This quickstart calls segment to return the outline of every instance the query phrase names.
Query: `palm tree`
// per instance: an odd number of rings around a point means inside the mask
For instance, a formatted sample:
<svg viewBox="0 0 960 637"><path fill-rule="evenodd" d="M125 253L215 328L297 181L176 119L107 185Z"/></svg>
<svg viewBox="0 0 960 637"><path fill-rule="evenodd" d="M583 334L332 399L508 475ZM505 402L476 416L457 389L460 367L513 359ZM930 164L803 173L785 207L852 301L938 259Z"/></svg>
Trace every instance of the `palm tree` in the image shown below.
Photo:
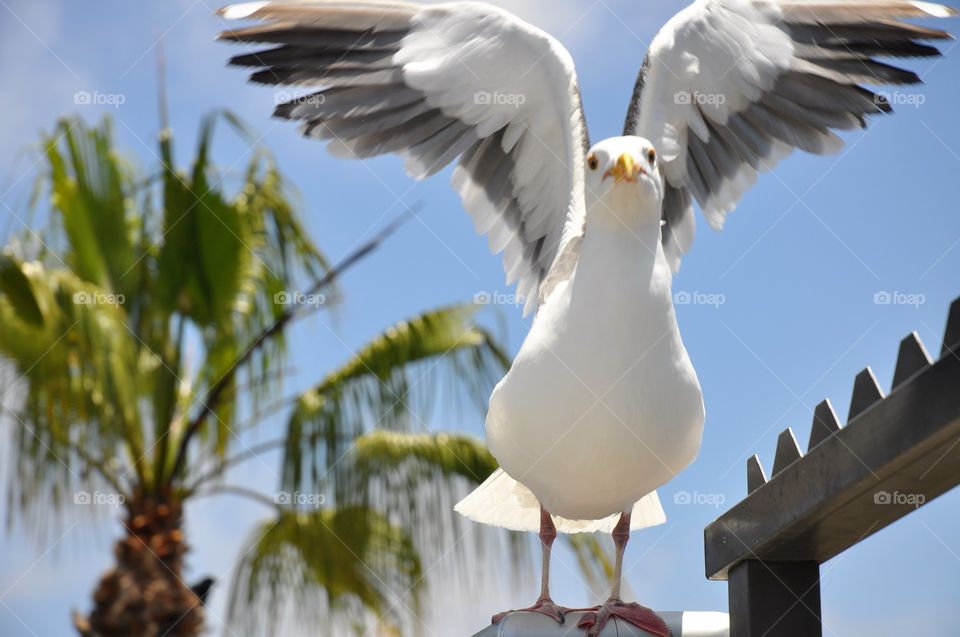
<svg viewBox="0 0 960 637"><path fill-rule="evenodd" d="M405 619L394 603L397 591L411 591L417 605L423 582L422 555L437 538L430 534L458 491L487 477L497 465L481 443L467 436L426 432L417 416L442 390L480 405L509 361L491 335L474 321L473 306L454 306L427 312L388 328L338 368L288 402L281 398L287 328L309 308L288 302L300 283L308 286L308 300L333 295L338 276L376 248L392 228L332 267L307 235L272 156L260 149L252 153L236 188L229 190L209 159L215 124L221 119L246 136L242 124L226 112L205 118L190 171L176 170L170 131L160 134L157 174L141 175L116 153L109 121L93 128L76 119L63 120L43 143L45 167L34 203L50 202L40 229L12 235L0 258L0 359L17 380L4 383L1 405L12 426L13 458L7 480L11 513L26 527L42 536L50 524L81 513L85 504L107 498L123 505L123 532L114 549L115 566L102 576L94 592L92 612L73 621L82 636L194 636L203 628L202 603L184 581L184 503L195 497L226 492L244 494L273 508L273 520L254 530L231 587L231 620L252 630L276 628L286 601L301 601L294 609L319 609L320 627L343 621L355 627L372 617L395 630ZM226 484L227 470L272 449L281 453L281 479L275 493L259 493ZM265 416L287 407L289 416L277 437L251 447L242 441L264 426ZM573 544L585 572L595 577L609 567L592 541Z"/></svg>

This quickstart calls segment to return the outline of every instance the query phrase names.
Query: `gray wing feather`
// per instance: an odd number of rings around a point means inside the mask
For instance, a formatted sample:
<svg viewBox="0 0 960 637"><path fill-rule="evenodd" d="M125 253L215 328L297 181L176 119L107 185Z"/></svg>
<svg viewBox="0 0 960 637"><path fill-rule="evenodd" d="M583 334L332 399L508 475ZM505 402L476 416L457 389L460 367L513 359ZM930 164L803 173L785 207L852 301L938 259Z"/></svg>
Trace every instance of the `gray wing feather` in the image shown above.
<svg viewBox="0 0 960 637"><path fill-rule="evenodd" d="M548 238L530 232L517 199L509 185L517 150L516 146L509 152L503 151L503 138L505 130L501 130L485 139L477 141L463 154L454 173L453 184L471 208L482 212L473 218L477 232L487 232L490 250L496 254L504 250L508 284L518 283L518 294L529 302L537 302L539 289L553 261L552 257L546 262L544 248ZM532 269L521 267L529 263L539 264L538 268Z"/></svg>

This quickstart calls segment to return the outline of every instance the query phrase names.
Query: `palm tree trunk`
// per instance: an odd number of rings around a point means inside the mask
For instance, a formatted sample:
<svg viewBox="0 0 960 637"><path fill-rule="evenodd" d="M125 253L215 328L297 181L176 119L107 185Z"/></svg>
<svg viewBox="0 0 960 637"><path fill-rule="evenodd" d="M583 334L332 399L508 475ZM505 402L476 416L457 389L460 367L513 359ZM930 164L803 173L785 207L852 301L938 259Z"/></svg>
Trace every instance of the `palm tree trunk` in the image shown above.
<svg viewBox="0 0 960 637"><path fill-rule="evenodd" d="M187 550L182 529L182 507L180 502L168 496L146 497L137 495L127 502L126 535L115 546L116 567L104 574L93 594L94 608L88 618L76 617L74 622L82 637L194 637L200 634L203 623L202 604L192 590L182 581L183 556Z"/></svg>

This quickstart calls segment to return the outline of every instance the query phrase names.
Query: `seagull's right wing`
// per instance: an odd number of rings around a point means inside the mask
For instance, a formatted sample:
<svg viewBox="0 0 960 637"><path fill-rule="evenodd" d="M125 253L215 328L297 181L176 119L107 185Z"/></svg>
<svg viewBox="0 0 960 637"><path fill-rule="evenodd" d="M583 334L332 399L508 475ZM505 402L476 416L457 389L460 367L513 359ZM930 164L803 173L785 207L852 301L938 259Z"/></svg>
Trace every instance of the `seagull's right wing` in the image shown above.
<svg viewBox="0 0 960 637"><path fill-rule="evenodd" d="M363 158L395 152L405 157L408 172L416 179L427 178L460 157L452 180L479 232L487 234L492 252L503 252L508 284L516 282L527 311L536 307L540 286L565 241L578 235L583 225L583 161L589 146L574 65L568 52L556 40L505 11L481 3L459 2L430 6L368 0L343 1L319 0L302 3L260 2L228 6L219 13L226 19L256 19L267 23L228 31L219 36L229 41L267 43L277 46L232 58L232 64L259 68L250 79L260 83L304 86L319 90L278 105L277 116L302 121L305 135L329 141L330 150L341 156Z"/></svg>

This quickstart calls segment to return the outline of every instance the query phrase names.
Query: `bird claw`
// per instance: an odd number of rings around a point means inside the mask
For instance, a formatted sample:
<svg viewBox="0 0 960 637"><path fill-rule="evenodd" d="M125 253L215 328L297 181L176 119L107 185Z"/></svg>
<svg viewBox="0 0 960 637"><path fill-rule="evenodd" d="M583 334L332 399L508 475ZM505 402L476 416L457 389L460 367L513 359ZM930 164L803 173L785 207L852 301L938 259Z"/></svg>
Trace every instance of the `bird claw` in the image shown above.
<svg viewBox="0 0 960 637"><path fill-rule="evenodd" d="M586 629L588 637L596 637L612 617L618 617L658 637L672 637L672 632L662 618L650 609L636 603L625 603L618 599L611 599L601 606L596 607L582 617L578 623L578 627Z"/></svg>
<svg viewBox="0 0 960 637"><path fill-rule="evenodd" d="M552 618L559 624L564 624L566 613L568 609L557 605L550 598L541 598L532 606L528 608L508 611L503 612L493 616L492 620L492 624L496 624L509 615L521 612L534 612L542 614Z"/></svg>

